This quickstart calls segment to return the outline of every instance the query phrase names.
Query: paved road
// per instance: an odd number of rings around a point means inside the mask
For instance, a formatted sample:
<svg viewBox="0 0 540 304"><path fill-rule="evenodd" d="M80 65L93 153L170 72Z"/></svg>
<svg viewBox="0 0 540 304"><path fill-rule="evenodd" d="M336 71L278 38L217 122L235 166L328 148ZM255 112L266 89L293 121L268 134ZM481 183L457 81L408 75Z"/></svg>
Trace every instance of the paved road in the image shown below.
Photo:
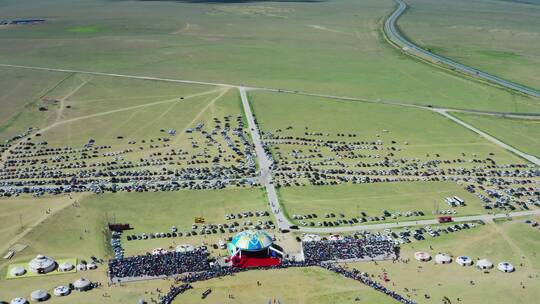
<svg viewBox="0 0 540 304"><path fill-rule="evenodd" d="M412 221L373 224L350 226L336 227L304 228L300 228L299 231L307 233L341 233L359 231L376 230L380 230L388 228L394 228L407 227L421 225L432 225L439 224L438 219L432 219L428 220ZM506 214L488 214L473 216L453 217L454 222L466 222L480 220L487 222L495 219L511 217L516 217L536 215L536 216L540 215L540 210L532 210L530 211L523 211Z"/></svg>
<svg viewBox="0 0 540 304"><path fill-rule="evenodd" d="M243 107L255 149L260 171L260 182L265 187L267 194L270 207L277 221L277 227L280 229L288 229L292 224L283 213L281 208L276 190L272 180L272 174L271 169L272 161L267 157L262 144L259 131L252 112L247 96L245 87L239 87L239 90L242 101Z"/></svg>
<svg viewBox="0 0 540 304"><path fill-rule="evenodd" d="M397 9L386 19L384 26L384 30L388 38L394 43L400 47L405 51L413 55L417 52L427 57L436 62L442 63L454 68L462 73L483 79L509 89L520 92L527 95L539 98L540 96L540 91L527 87L511 81L500 78L454 61L444 57L430 52L416 45L404 37L396 27L396 23L400 16L404 13L407 8L407 4L402 0L394 0L398 5Z"/></svg>
<svg viewBox="0 0 540 304"><path fill-rule="evenodd" d="M521 157L538 166L540 166L540 159L532 155L530 155L518 150L513 147L478 129L449 114L443 110L433 109L433 111L438 113L450 119L456 123L476 133L495 144Z"/></svg>

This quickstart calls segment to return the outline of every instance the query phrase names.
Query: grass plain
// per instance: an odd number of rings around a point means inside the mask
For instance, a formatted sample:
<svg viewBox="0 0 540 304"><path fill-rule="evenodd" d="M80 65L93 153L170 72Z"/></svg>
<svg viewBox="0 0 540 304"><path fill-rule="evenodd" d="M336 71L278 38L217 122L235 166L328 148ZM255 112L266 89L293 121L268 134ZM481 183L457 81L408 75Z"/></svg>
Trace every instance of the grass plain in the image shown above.
<svg viewBox="0 0 540 304"><path fill-rule="evenodd" d="M526 153L540 157L540 120L532 119L523 119L493 116L487 116L459 113L454 113L454 115L481 130L518 149Z"/></svg>
<svg viewBox="0 0 540 304"><path fill-rule="evenodd" d="M392 11L394 3L390 0L352 1L348 0L229 3L199 3L195 1L71 1L68 6L65 1L55 0L40 9L39 16L48 20L40 25L11 27L0 30L0 62L23 65L78 69L129 74L158 76L181 79L201 80L301 90L387 100L398 100L403 102L510 112L540 112L540 106L537 101L469 80L417 62L389 46L381 36L381 22ZM10 0L4 1L0 18L9 19L18 16L35 15L36 0L24 2Z"/></svg>
<svg viewBox="0 0 540 304"><path fill-rule="evenodd" d="M538 31L540 24L540 2L535 0L529 1L512 0L508 1L484 0L460 0L449 2L430 0L412 0L407 2L411 7L404 16L399 20L398 24L407 36L422 46L442 55L487 72L538 89L540 88L540 76L537 71L540 65L540 35Z"/></svg>

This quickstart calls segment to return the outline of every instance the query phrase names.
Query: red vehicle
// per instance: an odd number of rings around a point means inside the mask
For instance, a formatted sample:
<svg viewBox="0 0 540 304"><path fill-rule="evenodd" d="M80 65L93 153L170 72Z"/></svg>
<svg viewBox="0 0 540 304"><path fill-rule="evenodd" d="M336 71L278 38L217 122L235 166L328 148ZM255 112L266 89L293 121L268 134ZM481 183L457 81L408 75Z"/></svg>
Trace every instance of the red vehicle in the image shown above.
<svg viewBox="0 0 540 304"><path fill-rule="evenodd" d="M448 223L453 221L452 217L450 216L443 216L438 218L439 223Z"/></svg>

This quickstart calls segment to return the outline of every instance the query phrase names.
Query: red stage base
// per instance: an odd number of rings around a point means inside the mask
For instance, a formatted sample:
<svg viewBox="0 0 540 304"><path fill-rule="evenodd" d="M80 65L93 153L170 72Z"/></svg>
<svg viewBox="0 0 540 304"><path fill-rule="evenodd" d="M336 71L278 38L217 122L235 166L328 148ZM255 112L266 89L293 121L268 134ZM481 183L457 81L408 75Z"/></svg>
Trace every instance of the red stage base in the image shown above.
<svg viewBox="0 0 540 304"><path fill-rule="evenodd" d="M264 258L258 257L252 257L242 256L241 258L237 256L238 257L235 257L231 258L232 266L235 267L243 268L260 267L265 267L276 266L280 264L281 264L281 259L269 257Z"/></svg>

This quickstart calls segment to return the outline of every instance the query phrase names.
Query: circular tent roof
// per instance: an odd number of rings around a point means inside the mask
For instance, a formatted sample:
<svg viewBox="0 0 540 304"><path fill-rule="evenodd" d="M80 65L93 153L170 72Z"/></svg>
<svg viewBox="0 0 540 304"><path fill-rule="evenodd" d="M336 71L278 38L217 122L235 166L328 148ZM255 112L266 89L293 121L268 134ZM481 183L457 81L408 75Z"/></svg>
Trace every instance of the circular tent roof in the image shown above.
<svg viewBox="0 0 540 304"><path fill-rule="evenodd" d="M320 241L321 239L322 238L318 235L314 234L307 234L303 237L303 241L305 242L309 242Z"/></svg>
<svg viewBox="0 0 540 304"><path fill-rule="evenodd" d="M63 272L70 271L74 269L74 265L68 262L64 262L66 263L61 263L59 266L59 270Z"/></svg>
<svg viewBox="0 0 540 304"><path fill-rule="evenodd" d="M176 246L176 252L183 253L187 252L191 252L194 251L194 247L192 245L188 244L183 244Z"/></svg>
<svg viewBox="0 0 540 304"><path fill-rule="evenodd" d="M258 230L257 231L249 230L241 232L234 236L231 242L236 248L245 251L259 251L267 248L273 243L272 239L266 232Z"/></svg>
<svg viewBox="0 0 540 304"><path fill-rule="evenodd" d="M429 253L425 252L415 252L414 256L416 260L425 262L431 260L431 257Z"/></svg>
<svg viewBox="0 0 540 304"><path fill-rule="evenodd" d="M16 266L12 268L10 272L12 276L21 276L25 274L26 272L26 270L21 266Z"/></svg>
<svg viewBox="0 0 540 304"><path fill-rule="evenodd" d="M41 272L45 273L54 270L56 266L56 262L52 258L42 255L37 255L34 259L29 262L29 270L36 273Z"/></svg>
<svg viewBox="0 0 540 304"><path fill-rule="evenodd" d="M490 261L486 259L482 259L476 262L476 267L480 268L481 269L488 269L493 268L493 263Z"/></svg>
<svg viewBox="0 0 540 304"><path fill-rule="evenodd" d="M38 302L47 300L49 298L49 294L46 291L42 290L36 290L31 293L31 297L32 301L36 301Z"/></svg>
<svg viewBox="0 0 540 304"><path fill-rule="evenodd" d="M498 264L497 269L501 271L506 273L515 271L515 269L513 265L507 262L502 262Z"/></svg>
<svg viewBox="0 0 540 304"><path fill-rule="evenodd" d="M15 298L13 298L10 302L10 304L27 304L28 302L25 298L19 297Z"/></svg>
<svg viewBox="0 0 540 304"><path fill-rule="evenodd" d="M81 279L76 280L73 284L76 290L82 290L82 291L90 289L91 285L91 283L88 279L84 278L79 278Z"/></svg>
<svg viewBox="0 0 540 304"><path fill-rule="evenodd" d="M55 296L66 296L70 293L70 289L66 286L59 286L55 288L53 292Z"/></svg>
<svg viewBox="0 0 540 304"><path fill-rule="evenodd" d="M451 263L452 259L448 254L444 253L440 253L435 256L435 262L438 264L447 264Z"/></svg>
<svg viewBox="0 0 540 304"><path fill-rule="evenodd" d="M471 258L467 256L458 256L456 259L456 261L459 265L464 266L471 266L472 264L473 263Z"/></svg>

